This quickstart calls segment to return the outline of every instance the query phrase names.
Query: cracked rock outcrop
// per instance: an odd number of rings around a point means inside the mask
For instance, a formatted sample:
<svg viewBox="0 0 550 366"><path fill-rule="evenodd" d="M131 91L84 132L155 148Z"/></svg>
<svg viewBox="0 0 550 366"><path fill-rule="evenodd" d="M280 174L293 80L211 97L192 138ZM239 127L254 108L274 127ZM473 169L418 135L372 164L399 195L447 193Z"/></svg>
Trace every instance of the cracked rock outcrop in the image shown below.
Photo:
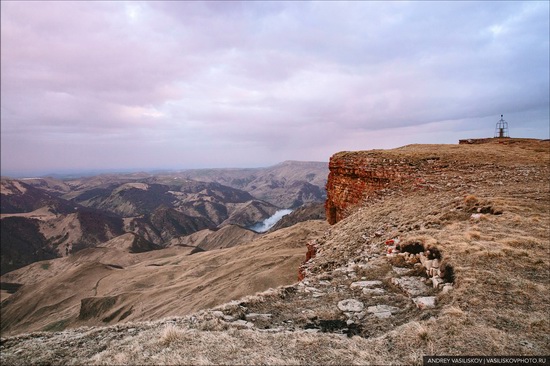
<svg viewBox="0 0 550 366"><path fill-rule="evenodd" d="M402 154L397 151L373 151L342 152L335 154L330 158L329 167L329 174L326 187L327 195L325 206L327 220L331 225L342 220L356 207L360 206L366 201L389 194L394 191L404 191L425 188L432 188L428 178L448 168L449 164L438 156L425 153L416 155Z"/></svg>

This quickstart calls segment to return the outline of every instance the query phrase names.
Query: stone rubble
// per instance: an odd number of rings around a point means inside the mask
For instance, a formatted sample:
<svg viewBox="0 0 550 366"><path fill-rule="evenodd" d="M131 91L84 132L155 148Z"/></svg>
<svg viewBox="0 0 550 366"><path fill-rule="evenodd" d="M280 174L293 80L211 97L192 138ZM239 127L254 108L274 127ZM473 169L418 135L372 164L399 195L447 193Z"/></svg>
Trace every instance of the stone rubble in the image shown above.
<svg viewBox="0 0 550 366"><path fill-rule="evenodd" d="M350 287L351 289L356 288L370 288L378 286L382 286L382 281L376 280L372 281L359 281L351 283Z"/></svg>
<svg viewBox="0 0 550 366"><path fill-rule="evenodd" d="M422 310L432 308L434 308L436 304L436 297L434 296L427 296L425 297L419 297L413 298L413 300L417 307Z"/></svg>
<svg viewBox="0 0 550 366"><path fill-rule="evenodd" d="M400 311L401 310L397 307L385 305L378 305L374 306L371 306L367 308L367 312L378 318L388 318L392 316L395 313Z"/></svg>
<svg viewBox="0 0 550 366"><path fill-rule="evenodd" d="M272 317L272 314L263 314L255 313L245 314L245 319L248 321L255 321L259 320L270 321Z"/></svg>
<svg viewBox="0 0 550 366"><path fill-rule="evenodd" d="M346 312L358 312L362 311L364 307L363 303L357 300L353 299L347 299L339 302L337 306L341 311Z"/></svg>
<svg viewBox="0 0 550 366"><path fill-rule="evenodd" d="M261 302L257 304L235 301L230 303L227 309L215 309L211 314L229 326L235 326L240 329L253 327L267 331L271 329L282 329L287 331L304 330L309 333L328 332L350 336L357 335L371 336L372 330L367 331L370 322L375 322L380 329L407 321L407 317L402 315L415 308L421 311L437 308L437 294L445 294L452 290L453 284L448 282L440 275L444 266L442 256L437 248L430 246L425 248L423 244L407 242L395 235L395 230L390 227L378 231L381 235L375 233L362 235L368 241L358 250L354 250L352 255L342 264L335 266L316 275L311 274L322 248L315 242L308 243L308 259L300 268L301 281L296 284L279 289L277 301L298 301L298 306L290 316L286 313L271 312L269 308L262 307ZM387 240L380 239L386 233L392 238ZM381 273L378 279L371 274ZM416 253L405 251L415 249Z"/></svg>
<svg viewBox="0 0 550 366"><path fill-rule="evenodd" d="M429 288L424 282L422 278L417 276L404 276L399 278L392 278L391 282L396 285L410 297L414 297L428 294Z"/></svg>
<svg viewBox="0 0 550 366"><path fill-rule="evenodd" d="M383 295L387 292L384 289L380 288L363 288L362 293L366 295L376 296L377 295Z"/></svg>

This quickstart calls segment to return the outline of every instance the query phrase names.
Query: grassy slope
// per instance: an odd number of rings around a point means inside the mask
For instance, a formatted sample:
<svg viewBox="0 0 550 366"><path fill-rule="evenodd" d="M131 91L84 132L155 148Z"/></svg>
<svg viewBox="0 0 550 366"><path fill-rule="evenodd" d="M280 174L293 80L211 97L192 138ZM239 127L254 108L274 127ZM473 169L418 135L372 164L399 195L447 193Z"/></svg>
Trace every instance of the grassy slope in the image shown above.
<svg viewBox="0 0 550 366"><path fill-rule="evenodd" d="M177 247L137 254L130 254L124 250L109 248L87 249L69 257L36 263L3 276L1 281L25 284L20 290L2 303L2 335L80 325L99 325L119 320L119 316L107 321L118 310L120 314L131 310L131 315L124 317L124 321L151 320L173 315L182 315L260 291L294 282L297 275L297 268L303 259L303 248L308 237L317 235L325 230L327 224L321 221L305 223L264 236L250 243L233 248L205 252L189 255L192 248ZM100 298L115 297L116 304L107 309L96 309L96 315L84 320L78 318L81 300L89 297Z"/></svg>

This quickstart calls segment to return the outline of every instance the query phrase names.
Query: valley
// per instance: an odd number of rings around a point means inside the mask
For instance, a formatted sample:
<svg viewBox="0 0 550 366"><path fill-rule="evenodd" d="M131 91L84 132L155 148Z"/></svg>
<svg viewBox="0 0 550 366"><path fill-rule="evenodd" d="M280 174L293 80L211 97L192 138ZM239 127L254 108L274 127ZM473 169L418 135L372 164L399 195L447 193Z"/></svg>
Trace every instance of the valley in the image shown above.
<svg viewBox="0 0 550 366"><path fill-rule="evenodd" d="M214 182L213 178L226 183L226 170L209 169L206 174L199 171L168 173L154 175L143 173L105 175L63 180L51 178L2 179L1 204L0 208L2 231L2 274L36 261L74 254L82 249L95 247L125 233L135 233L148 250L158 249L185 242L189 245L192 241L181 239L197 232L207 235L227 226L236 226L233 231L243 231L266 220L279 210L289 208L281 205L302 202L325 202L324 184L327 173L326 163L287 162L273 167L248 170L230 170L233 181L253 181L256 185L240 187L256 192L260 185L277 186L277 194L284 196L286 200L272 199L273 203L254 196L248 191ZM193 174L208 181L191 180L188 176ZM316 193L312 195L303 193L313 189ZM233 241L231 246L241 243ZM201 246L196 250L207 250Z"/></svg>

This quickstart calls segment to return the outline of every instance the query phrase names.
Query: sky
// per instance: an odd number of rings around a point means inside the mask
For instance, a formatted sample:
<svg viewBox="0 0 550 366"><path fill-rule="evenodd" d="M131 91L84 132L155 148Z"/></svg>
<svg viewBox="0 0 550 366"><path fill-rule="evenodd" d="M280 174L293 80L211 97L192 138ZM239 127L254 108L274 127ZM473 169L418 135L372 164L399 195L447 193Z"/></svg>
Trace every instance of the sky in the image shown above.
<svg viewBox="0 0 550 366"><path fill-rule="evenodd" d="M508 123L511 137L549 138L550 91L549 1L451 1L255 2L235 2L1 1L1 170L3 175L32 174L97 170L134 170L269 166L287 160L326 161L337 151L390 148L417 143L455 143L464 138L493 137L501 114Z"/></svg>

